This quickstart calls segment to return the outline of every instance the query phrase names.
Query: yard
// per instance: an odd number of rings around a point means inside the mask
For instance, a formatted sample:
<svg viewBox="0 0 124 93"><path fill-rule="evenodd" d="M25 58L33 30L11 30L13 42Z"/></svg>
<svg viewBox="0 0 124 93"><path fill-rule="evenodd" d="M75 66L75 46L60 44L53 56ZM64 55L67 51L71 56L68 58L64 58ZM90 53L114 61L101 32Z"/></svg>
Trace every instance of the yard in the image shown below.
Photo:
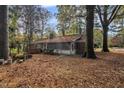
<svg viewBox="0 0 124 93"><path fill-rule="evenodd" d="M97 52L98 59L93 60L91 59L81 58L77 56L52 55L38 54L34 54L32 58L22 63L13 64L9 65L1 65L0 68L0 87L47 87L94 87L124 87L124 51L116 51L108 53Z"/></svg>

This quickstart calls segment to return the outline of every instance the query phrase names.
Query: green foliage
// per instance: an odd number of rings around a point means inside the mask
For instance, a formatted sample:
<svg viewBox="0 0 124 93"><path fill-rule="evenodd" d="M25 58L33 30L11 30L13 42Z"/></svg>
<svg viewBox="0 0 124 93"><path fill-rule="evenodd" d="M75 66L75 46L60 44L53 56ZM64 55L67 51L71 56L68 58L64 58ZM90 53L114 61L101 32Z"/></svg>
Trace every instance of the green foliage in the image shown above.
<svg viewBox="0 0 124 93"><path fill-rule="evenodd" d="M70 5L63 5L59 6L59 5L57 6L58 10L57 17L58 21L58 25L57 26L60 34L61 33L62 35L71 34L75 34L76 31L76 34L81 34L79 33L83 30L81 28L84 26L85 22L85 11L86 13L85 8L85 6L82 6L78 5L80 6L72 5L68 6ZM80 24L80 28L79 30L79 26Z"/></svg>
<svg viewBox="0 0 124 93"><path fill-rule="evenodd" d="M47 33L44 33L44 38L50 38L51 39L55 37L56 36L56 32L54 30L51 26L49 26L45 29L46 31L45 32Z"/></svg>
<svg viewBox="0 0 124 93"><path fill-rule="evenodd" d="M78 33L78 24L76 23L72 23L68 31L66 31L66 34L69 35L73 35Z"/></svg>
<svg viewBox="0 0 124 93"><path fill-rule="evenodd" d="M35 40L38 40L42 38L45 31L45 29L47 26L47 22L51 16L50 12L45 8L41 7L43 6L35 5L23 5L25 6L19 5L20 6L11 5L13 6L8 6L9 8L9 19L8 23L9 31L9 39L10 53L11 55L15 55L26 52L28 51L30 43Z"/></svg>
<svg viewBox="0 0 124 93"><path fill-rule="evenodd" d="M97 47L101 48L102 46L102 40L103 42L102 37L102 31L100 30L94 30L94 41L95 47Z"/></svg>
<svg viewBox="0 0 124 93"><path fill-rule="evenodd" d="M10 48L16 48L17 47L16 43L18 42L16 41L20 42L22 41L17 39L19 38L16 38L21 36L17 34L20 32L18 32L19 26L18 25L18 21L20 14L19 10L19 6L9 6L9 19L8 23L9 29L9 42ZM17 35L18 35L18 36L17 37ZM13 50L12 49L12 51L13 51ZM14 51L14 53L15 53L15 52Z"/></svg>

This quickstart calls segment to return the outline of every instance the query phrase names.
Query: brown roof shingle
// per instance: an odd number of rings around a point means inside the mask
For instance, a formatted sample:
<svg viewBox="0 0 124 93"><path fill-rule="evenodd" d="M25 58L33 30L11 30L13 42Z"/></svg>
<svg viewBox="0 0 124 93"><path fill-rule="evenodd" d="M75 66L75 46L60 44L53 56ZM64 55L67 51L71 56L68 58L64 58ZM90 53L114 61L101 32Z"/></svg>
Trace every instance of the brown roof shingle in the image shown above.
<svg viewBox="0 0 124 93"><path fill-rule="evenodd" d="M44 39L40 41L34 42L35 43L54 43L67 42L72 42L80 38L81 38L82 35L67 35L65 36L59 36L52 39ZM83 38L82 41L84 41Z"/></svg>

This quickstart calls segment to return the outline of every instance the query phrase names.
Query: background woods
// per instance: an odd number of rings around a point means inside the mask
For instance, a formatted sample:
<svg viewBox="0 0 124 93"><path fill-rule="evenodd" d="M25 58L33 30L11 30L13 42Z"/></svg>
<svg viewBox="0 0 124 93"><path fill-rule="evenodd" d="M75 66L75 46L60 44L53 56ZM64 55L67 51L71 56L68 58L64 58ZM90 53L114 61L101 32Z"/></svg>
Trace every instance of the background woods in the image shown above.
<svg viewBox="0 0 124 93"><path fill-rule="evenodd" d="M79 6L73 5L69 6L63 5L59 6L56 6L57 10L57 12L53 14L46 8L42 6L35 6L31 5L33 6L0 6L3 7L8 7L8 25L9 37L8 41L4 41L9 42L10 55L13 56L18 55L16 54L27 55L28 52L30 52L30 45L35 41L42 40L46 38L52 39L52 38L60 36L65 36L72 35L70 36L77 35L82 35L83 39L87 40L86 41L85 48L86 53L87 57L93 56L95 57L94 47L101 48L102 46L102 51L107 52L109 51L108 47L109 47L108 43L112 46L114 46L114 42L123 42L123 6L118 6L120 5L114 6L105 6L107 5L99 6ZM53 27L52 26L49 22L49 20L54 16L57 20L57 24ZM114 36L118 36L121 40L113 40ZM5 14L3 9L1 7L1 13L2 11L4 15ZM7 47L6 50L5 55L7 55ZM118 45L123 46L123 44L121 43ZM89 13L93 13L90 16L89 17ZM6 45L4 46L8 46L8 45L6 42ZM93 12L94 13L88 11L95 11ZM6 22L4 20L0 20L2 21ZM115 26L117 24L120 26ZM104 38L101 38L101 34L102 36ZM82 53L82 55L85 54L85 53ZM1 56L3 55L1 52ZM91 9L88 8L92 7ZM3 29L5 28L0 28ZM114 35L112 34L115 33ZM2 15L1 18L2 19Z"/></svg>

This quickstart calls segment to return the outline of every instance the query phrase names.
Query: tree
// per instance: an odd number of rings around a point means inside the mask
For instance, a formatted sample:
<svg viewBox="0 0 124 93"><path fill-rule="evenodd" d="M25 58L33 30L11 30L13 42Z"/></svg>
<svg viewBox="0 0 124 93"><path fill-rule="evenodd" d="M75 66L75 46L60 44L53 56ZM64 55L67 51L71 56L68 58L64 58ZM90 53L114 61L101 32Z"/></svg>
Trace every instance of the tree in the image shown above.
<svg viewBox="0 0 124 93"><path fill-rule="evenodd" d="M39 34L42 39L43 35L43 34L47 25L47 22L48 20L51 16L50 12L46 9L41 6L37 6L31 5L33 6L29 5L29 7L27 4L26 6L22 6L21 11L22 9L21 13L22 11L21 17L22 27L27 35L28 35L28 37L30 40L31 42L33 39L33 34Z"/></svg>
<svg viewBox="0 0 124 93"><path fill-rule="evenodd" d="M10 55L12 52L11 53L12 49L17 47L17 49L19 49L18 45L19 46L18 44L22 42L18 41L18 43L16 43L17 41L17 37L16 39L18 32L19 34L19 28L18 21L20 17L20 7L19 6L11 5L13 6L8 6L8 17L9 15L8 20L8 25L9 37L9 41Z"/></svg>
<svg viewBox="0 0 124 93"><path fill-rule="evenodd" d="M36 12L37 16L36 14L35 25L35 31L38 35L39 34L41 40L43 37L43 33L44 35L45 30L47 27L47 23L49 19L52 15L51 14L47 9L40 6L37 6L36 8Z"/></svg>
<svg viewBox="0 0 124 93"><path fill-rule="evenodd" d="M85 18L86 14L85 11L86 13L85 8L84 6L76 5L69 5L71 6L67 5L61 5L61 6L59 5L57 6L58 10L57 16L58 22L58 29L60 33L61 31L62 35L71 34L73 34L74 31L74 34L81 34L83 30L81 29L85 27L84 22L85 24ZM76 27L73 27L74 26Z"/></svg>
<svg viewBox="0 0 124 93"><path fill-rule="evenodd" d="M86 5L86 11L87 15L86 20L86 36L87 40L86 41L87 46L86 49L87 47L86 53L86 57L89 58L96 58L96 56L94 50L93 38L93 34L94 20L94 10L95 6L93 5Z"/></svg>
<svg viewBox="0 0 124 93"><path fill-rule="evenodd" d="M53 26L48 25L48 27L44 30L46 30L44 35L46 39L47 38L51 39L54 38L56 35L56 33L52 27Z"/></svg>
<svg viewBox="0 0 124 93"><path fill-rule="evenodd" d="M101 48L102 46L102 31L99 29L94 29L94 47L97 48Z"/></svg>
<svg viewBox="0 0 124 93"><path fill-rule="evenodd" d="M69 5L67 6L60 5L56 7L58 8L57 18L59 23L58 26L59 32L60 30L63 36L66 34L65 31L69 26L70 24L70 14L68 13L70 13L69 9L70 11L70 6Z"/></svg>
<svg viewBox="0 0 124 93"><path fill-rule="evenodd" d="M37 40L42 38L45 31L45 29L47 25L48 20L51 16L50 12L45 8L41 7L43 6L37 5L36 6L34 5L17 6L13 5L15 6L9 6L9 13L8 11L9 18L8 16L9 20L8 22L9 32L9 36L10 48L13 48L18 50L18 54L21 48L22 49L23 47L23 54L24 52L26 56L29 50L29 45L30 45L32 41Z"/></svg>
<svg viewBox="0 0 124 93"><path fill-rule="evenodd" d="M114 25L115 23L116 27L114 26L113 28L115 29L111 29L115 32L116 36L117 37L120 39L120 43L116 45L123 47L124 45L124 19L122 18L118 18L120 19L115 20Z"/></svg>
<svg viewBox="0 0 124 93"><path fill-rule="evenodd" d="M108 5L100 6L98 4L96 9L101 23L103 31L103 47L102 51L107 52L109 52L108 45L108 34L109 26L116 17L119 10L121 6L118 5L114 6L110 6Z"/></svg>
<svg viewBox="0 0 124 93"><path fill-rule="evenodd" d="M34 39L36 40L36 36L37 34L37 38L38 40L40 35L41 38L40 39L42 38L46 27L45 27L50 16L50 15L49 11L41 6L35 5L37 6L33 5L27 5L23 6L20 6L21 11L20 11L21 13L21 17L20 15L19 22L20 28L23 32L24 39L23 44L23 50L26 56L28 52L29 54L29 48L31 47L29 47L31 43ZM35 35L35 38L34 37Z"/></svg>
<svg viewBox="0 0 124 93"><path fill-rule="evenodd" d="M7 60L9 56L8 47L9 49L8 44L8 36L7 23L7 6L3 5L0 5L0 15L1 13L0 18L0 58L2 58L6 60Z"/></svg>
<svg viewBox="0 0 124 93"><path fill-rule="evenodd" d="M26 5L24 6L20 6L21 8L21 13L20 24L24 32L23 31L24 38L23 45L23 49L25 58L23 59L27 59L28 56L27 56L29 52L29 48L31 47L29 47L31 43L33 40L33 34L35 30L35 19L37 15L36 12L36 6L30 5Z"/></svg>

